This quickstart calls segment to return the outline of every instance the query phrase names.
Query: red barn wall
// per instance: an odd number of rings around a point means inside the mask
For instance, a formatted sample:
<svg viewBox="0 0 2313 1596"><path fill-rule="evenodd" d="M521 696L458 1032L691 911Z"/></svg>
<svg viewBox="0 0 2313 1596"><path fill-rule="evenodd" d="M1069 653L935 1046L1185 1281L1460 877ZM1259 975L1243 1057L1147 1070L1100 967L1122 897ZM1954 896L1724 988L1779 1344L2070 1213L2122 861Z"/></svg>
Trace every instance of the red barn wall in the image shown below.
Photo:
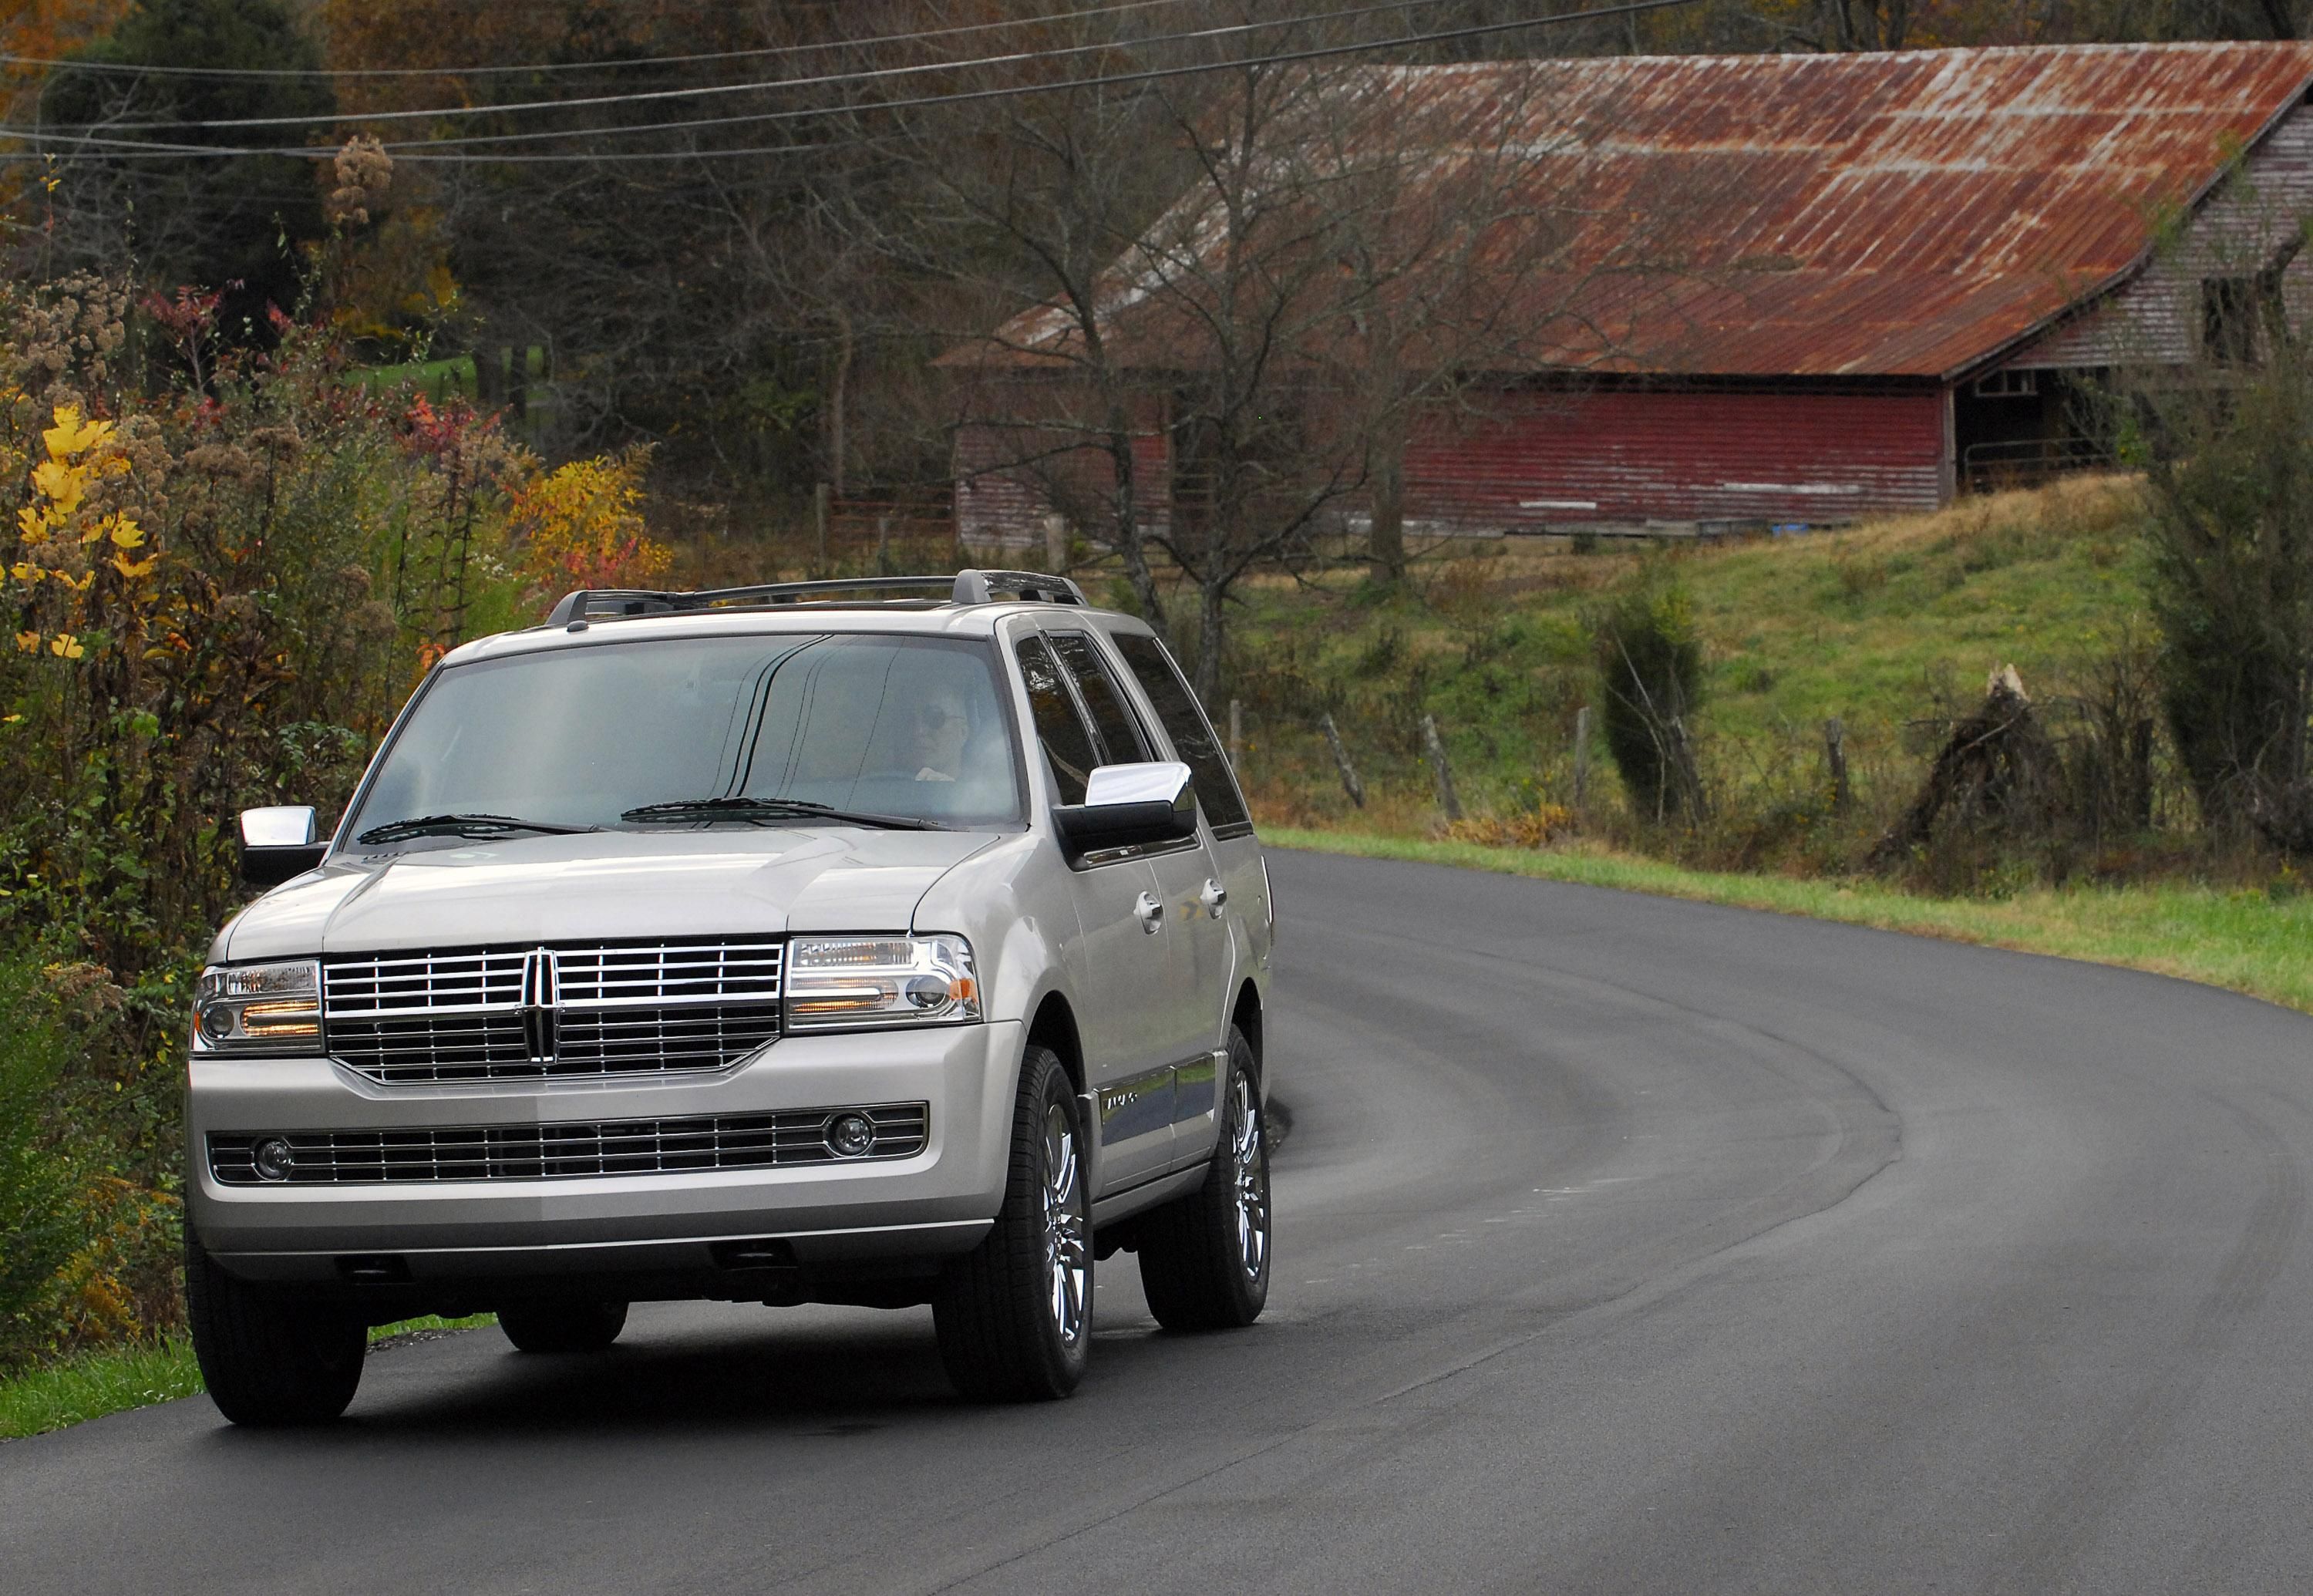
<svg viewBox="0 0 2313 1596"><path fill-rule="evenodd" d="M1406 463L1408 522L1438 530L1481 532L1597 524L1762 519L1781 523L1844 521L1866 514L1934 509L1947 499L1945 394L1925 384L1915 389L1851 392L1755 390L1523 392L1495 396L1482 417L1439 419L1420 429Z"/></svg>
<svg viewBox="0 0 2313 1596"><path fill-rule="evenodd" d="M1113 462L1086 417L1092 413L1087 397L1064 384L1030 379L1014 382L979 397L980 414L1007 419L966 421L954 434L955 510L959 536L969 543L1042 543L1044 515L1055 510L1079 525L1096 528L1105 517L1115 479ZM1172 488L1170 447L1160 401L1146 396L1136 401L1132 445L1136 491L1143 531L1160 532L1168 525ZM1057 416L1060 425L1039 424Z"/></svg>

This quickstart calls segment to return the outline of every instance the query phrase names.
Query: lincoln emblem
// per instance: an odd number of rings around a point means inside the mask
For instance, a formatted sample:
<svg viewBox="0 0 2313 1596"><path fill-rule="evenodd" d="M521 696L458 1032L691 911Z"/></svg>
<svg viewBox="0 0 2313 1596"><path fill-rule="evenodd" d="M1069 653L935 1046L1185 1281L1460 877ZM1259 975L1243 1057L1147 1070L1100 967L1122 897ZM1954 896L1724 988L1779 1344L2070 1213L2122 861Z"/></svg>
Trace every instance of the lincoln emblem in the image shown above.
<svg viewBox="0 0 2313 1596"><path fill-rule="evenodd" d="M538 948L524 957L521 1011L530 1062L540 1064L552 1063L556 1056L558 992L555 957L549 949Z"/></svg>

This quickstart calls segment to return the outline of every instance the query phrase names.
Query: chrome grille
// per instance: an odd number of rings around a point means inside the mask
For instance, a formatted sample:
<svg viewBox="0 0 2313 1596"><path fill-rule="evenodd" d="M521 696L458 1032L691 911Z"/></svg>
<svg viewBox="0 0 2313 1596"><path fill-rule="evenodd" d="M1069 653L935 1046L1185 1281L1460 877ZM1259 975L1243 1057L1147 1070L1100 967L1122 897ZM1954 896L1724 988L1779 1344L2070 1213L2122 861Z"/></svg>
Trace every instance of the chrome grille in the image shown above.
<svg viewBox="0 0 2313 1596"><path fill-rule="evenodd" d="M290 1157L286 1184L328 1185L548 1179L655 1175L901 1159L919 1154L928 1140L928 1105L920 1102L769 1113L655 1119L361 1131L265 1133L209 1136L209 1164L215 1180L228 1186L275 1185L256 1174L256 1148L268 1140L287 1142ZM840 1158L826 1145L826 1128L834 1116L855 1113L869 1119L876 1131L868 1152Z"/></svg>
<svg viewBox="0 0 2313 1596"><path fill-rule="evenodd" d="M343 1063L383 1085L688 1073L723 1069L777 1037L783 947L773 938L696 940L631 940L441 950L332 958L324 962L324 1023L328 1051Z"/></svg>

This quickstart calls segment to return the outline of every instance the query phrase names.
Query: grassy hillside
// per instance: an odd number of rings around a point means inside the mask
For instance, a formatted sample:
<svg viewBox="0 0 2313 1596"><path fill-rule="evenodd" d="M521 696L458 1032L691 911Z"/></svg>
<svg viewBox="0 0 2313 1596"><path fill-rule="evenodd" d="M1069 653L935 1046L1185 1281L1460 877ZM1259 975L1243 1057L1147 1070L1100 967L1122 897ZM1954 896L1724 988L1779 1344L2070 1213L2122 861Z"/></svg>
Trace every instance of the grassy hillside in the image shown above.
<svg viewBox="0 0 2313 1596"><path fill-rule="evenodd" d="M1924 763L1924 736L1913 723L1980 695L1988 672L2010 662L2051 714L2142 651L2143 600L2132 484L2091 478L2035 492L1974 498L1942 513L1789 538L1668 551L1584 552L1513 542L1462 545L1463 555L1432 562L1409 592L1380 598L1353 572L1256 586L1236 623L1231 675L1247 714L1247 781L1271 823L1421 833L1437 824L1431 775L1419 759L1421 715L1436 716L1466 807L1501 815L1571 801L1576 711L1597 698L1588 619L1605 597L1656 561L1687 587L1708 658L1709 698L1696 722L1706 771L1724 816L1743 817L1752 844L1761 825L1842 833L1843 846L1876 828L1911 791ZM1856 810L1834 822L1818 800L1828 796L1821 727L1833 715L1842 719L1857 794ZM1330 708L1371 795L1362 814L1344 798L1315 723ZM1593 825L1615 825L1618 789L1600 745L1592 751Z"/></svg>

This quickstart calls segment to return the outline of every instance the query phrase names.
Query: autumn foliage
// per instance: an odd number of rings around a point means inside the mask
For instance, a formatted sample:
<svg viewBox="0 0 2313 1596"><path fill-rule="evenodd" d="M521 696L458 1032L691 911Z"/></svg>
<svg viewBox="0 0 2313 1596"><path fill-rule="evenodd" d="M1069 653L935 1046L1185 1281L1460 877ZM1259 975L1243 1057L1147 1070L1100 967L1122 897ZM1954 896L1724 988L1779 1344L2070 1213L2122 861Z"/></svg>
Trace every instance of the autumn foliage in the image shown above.
<svg viewBox="0 0 2313 1596"><path fill-rule="evenodd" d="M511 511L523 576L541 592L638 586L663 575L673 562L673 550L647 536L641 510L649 450L638 447L617 455L576 461L538 477L514 495Z"/></svg>
<svg viewBox="0 0 2313 1596"><path fill-rule="evenodd" d="M0 1105L42 1104L0 1130L0 1370L49 1350L150 1335L176 1321L177 1111L186 994L215 929L238 901L232 817L242 807L283 801L339 808L409 685L443 651L476 634L533 622L549 590L648 578L665 569L669 551L642 533L640 452L545 468L487 411L363 384L327 316L279 320L274 348L257 351L219 337L217 297L198 292L136 296L122 282L0 287L0 523L13 549L0 574Z"/></svg>

